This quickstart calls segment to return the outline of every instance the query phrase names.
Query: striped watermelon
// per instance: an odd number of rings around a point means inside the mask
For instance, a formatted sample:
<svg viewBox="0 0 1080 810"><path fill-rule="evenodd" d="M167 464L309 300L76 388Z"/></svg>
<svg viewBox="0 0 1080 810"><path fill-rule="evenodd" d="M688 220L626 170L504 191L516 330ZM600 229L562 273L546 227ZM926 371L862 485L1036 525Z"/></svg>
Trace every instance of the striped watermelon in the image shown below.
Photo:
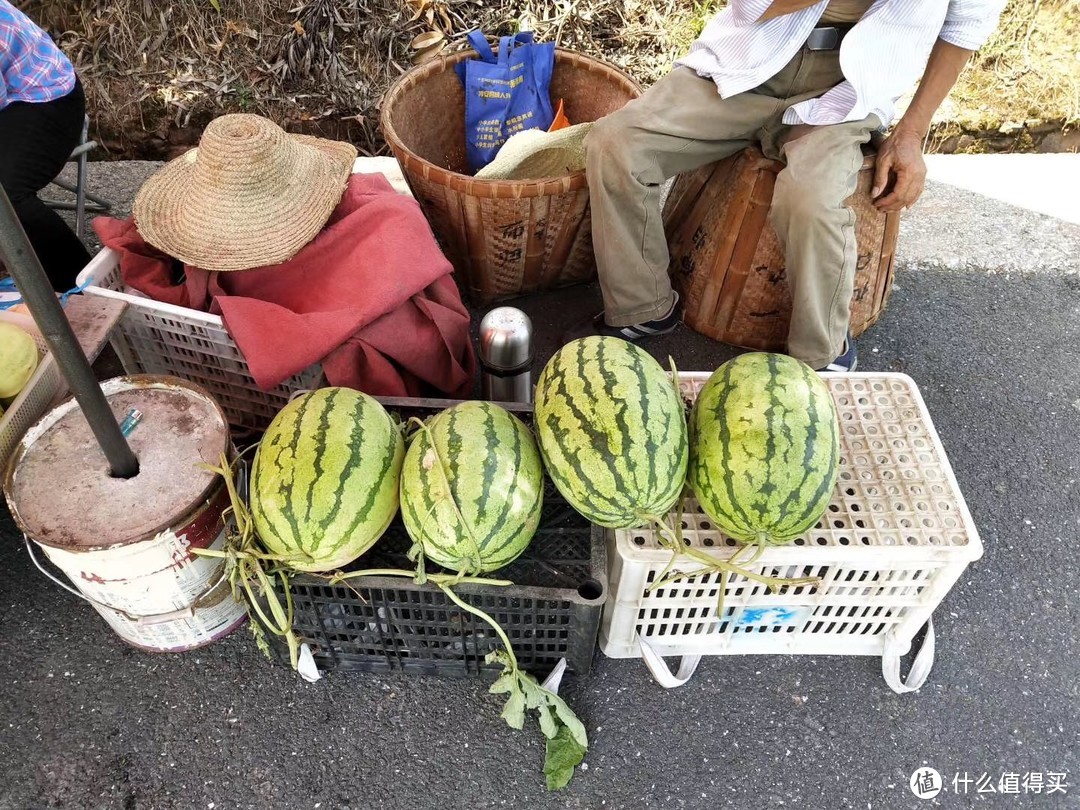
<svg viewBox="0 0 1080 810"><path fill-rule="evenodd" d="M641 526L665 515L674 505L683 489L688 455L686 423L682 399L660 364L637 346L617 338L593 336L569 342L552 357L538 379L535 396L535 423L541 451L549 474L566 501L593 522L606 527L625 528Z"/></svg>
<svg viewBox="0 0 1080 810"><path fill-rule="evenodd" d="M459 404L434 416L411 437L401 476L402 517L408 533L427 558L445 568L472 575L492 571L509 564L525 550L539 525L543 494L543 476L540 457L528 427L504 409L491 403L470 401Z"/></svg>
<svg viewBox="0 0 1080 810"><path fill-rule="evenodd" d="M699 394L690 417L690 460L688 480L704 512L728 535L743 542L786 543L813 527L827 508L837 479L839 460L839 423L834 401L822 378L808 366L786 355L748 352L718 367Z"/></svg>
<svg viewBox="0 0 1080 810"><path fill-rule="evenodd" d="M398 509L398 486L405 445L399 427L379 403L366 394L347 388L329 387L298 396L277 414L261 441L252 467L249 502L255 530L268 552L292 556L291 565L297 570L314 572L336 569L360 556L381 536Z"/></svg>

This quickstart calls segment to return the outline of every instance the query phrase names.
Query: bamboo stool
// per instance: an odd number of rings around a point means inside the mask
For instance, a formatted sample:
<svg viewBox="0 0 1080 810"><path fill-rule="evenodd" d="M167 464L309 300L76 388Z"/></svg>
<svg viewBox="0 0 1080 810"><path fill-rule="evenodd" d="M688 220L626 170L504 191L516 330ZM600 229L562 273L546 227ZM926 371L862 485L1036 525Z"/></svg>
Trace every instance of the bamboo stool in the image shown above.
<svg viewBox="0 0 1080 810"><path fill-rule="evenodd" d="M748 150L678 177L666 201L664 216L671 256L670 275L683 300L683 321L693 330L724 343L750 349L784 352L791 308L783 251L768 218L776 176L784 164L765 158L757 149ZM875 323L885 308L893 282L899 214L878 212L870 197L876 155L867 149L855 192L848 201L856 215L857 266L851 308L851 331L855 337Z"/></svg>

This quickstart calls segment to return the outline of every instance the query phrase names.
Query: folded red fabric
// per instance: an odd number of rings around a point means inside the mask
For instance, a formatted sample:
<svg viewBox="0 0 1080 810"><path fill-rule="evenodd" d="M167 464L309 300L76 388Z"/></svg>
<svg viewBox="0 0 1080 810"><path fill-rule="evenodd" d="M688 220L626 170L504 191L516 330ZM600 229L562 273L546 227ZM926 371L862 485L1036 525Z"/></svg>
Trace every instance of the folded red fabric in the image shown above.
<svg viewBox="0 0 1080 810"><path fill-rule="evenodd" d="M93 224L103 244L121 253L121 271L126 285L158 301L220 314L260 387L267 389L320 360L329 382L383 396L471 396L476 362L469 334L470 318L452 278L452 267L441 252L415 200L395 192L380 174L353 174L345 194L321 233L288 262L249 270L217 273L185 266L183 283L173 283L174 260L143 241L132 220L98 217Z"/></svg>

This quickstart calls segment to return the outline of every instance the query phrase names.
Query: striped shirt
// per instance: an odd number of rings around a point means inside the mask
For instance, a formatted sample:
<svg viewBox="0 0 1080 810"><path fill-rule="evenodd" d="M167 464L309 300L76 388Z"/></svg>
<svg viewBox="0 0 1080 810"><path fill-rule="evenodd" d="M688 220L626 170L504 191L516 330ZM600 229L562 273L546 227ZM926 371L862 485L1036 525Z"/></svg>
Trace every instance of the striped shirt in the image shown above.
<svg viewBox="0 0 1080 810"><path fill-rule="evenodd" d="M919 80L937 38L967 50L977 50L994 30L1006 0L876 0L845 37L840 50L840 64L846 79L817 98L794 105L784 112L783 123L821 125L861 120L874 113L886 125L894 119L896 101ZM830 0L822 0L803 10L759 22L773 0L730 0L728 7L713 17L686 56L676 62L715 82L724 99L752 89L778 73L795 56L821 18Z"/></svg>
<svg viewBox="0 0 1080 810"><path fill-rule="evenodd" d="M65 96L75 87L75 72L70 62L44 31L6 0L0 0L0 110L12 102L46 102Z"/></svg>

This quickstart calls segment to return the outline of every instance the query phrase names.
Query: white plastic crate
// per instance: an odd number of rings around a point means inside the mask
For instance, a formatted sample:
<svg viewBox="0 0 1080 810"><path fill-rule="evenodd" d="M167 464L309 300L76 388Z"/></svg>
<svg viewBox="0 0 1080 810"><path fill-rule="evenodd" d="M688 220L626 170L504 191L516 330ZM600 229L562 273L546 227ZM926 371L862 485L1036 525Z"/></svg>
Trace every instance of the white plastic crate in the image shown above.
<svg viewBox="0 0 1080 810"><path fill-rule="evenodd" d="M31 317L15 313L0 311L0 321L8 322L20 327L33 337L39 351L39 363L34 373L23 389L5 411L0 421L0 467L6 467L7 461L27 429L39 419L67 388L66 382L50 351L47 343Z"/></svg>
<svg viewBox="0 0 1080 810"><path fill-rule="evenodd" d="M899 676L900 657L970 562L981 557L983 547L916 384L904 374L823 374L837 406L841 427L840 473L833 498L819 525L789 545L768 547L749 570L771 576L820 578L819 586L788 587L778 593L741 575L728 576L721 617L717 613L721 574L683 579L646 594L646 589L663 571L673 556L649 529L608 532L610 589L601 627L600 647L608 657L644 657L659 681L670 687L687 680L701 655L766 654L881 655L886 679L897 692L918 688L932 666L934 642L932 624L905 686ZM728 559L740 546L717 530L691 498L683 511L684 542L716 558ZM709 375L680 373L683 396L692 401ZM686 656L679 676L671 676L659 656ZM683 556L675 569L691 573L702 566Z"/></svg>
<svg viewBox="0 0 1080 810"><path fill-rule="evenodd" d="M316 364L268 391L260 389L251 375L245 359L218 316L153 300L127 289L121 276L118 253L105 248L80 273L77 282L87 294L122 300L128 305L110 341L126 372L172 375L194 382L204 387L222 407L230 424L235 428L258 430L264 429L295 391L318 388L326 383L321 366Z"/></svg>

